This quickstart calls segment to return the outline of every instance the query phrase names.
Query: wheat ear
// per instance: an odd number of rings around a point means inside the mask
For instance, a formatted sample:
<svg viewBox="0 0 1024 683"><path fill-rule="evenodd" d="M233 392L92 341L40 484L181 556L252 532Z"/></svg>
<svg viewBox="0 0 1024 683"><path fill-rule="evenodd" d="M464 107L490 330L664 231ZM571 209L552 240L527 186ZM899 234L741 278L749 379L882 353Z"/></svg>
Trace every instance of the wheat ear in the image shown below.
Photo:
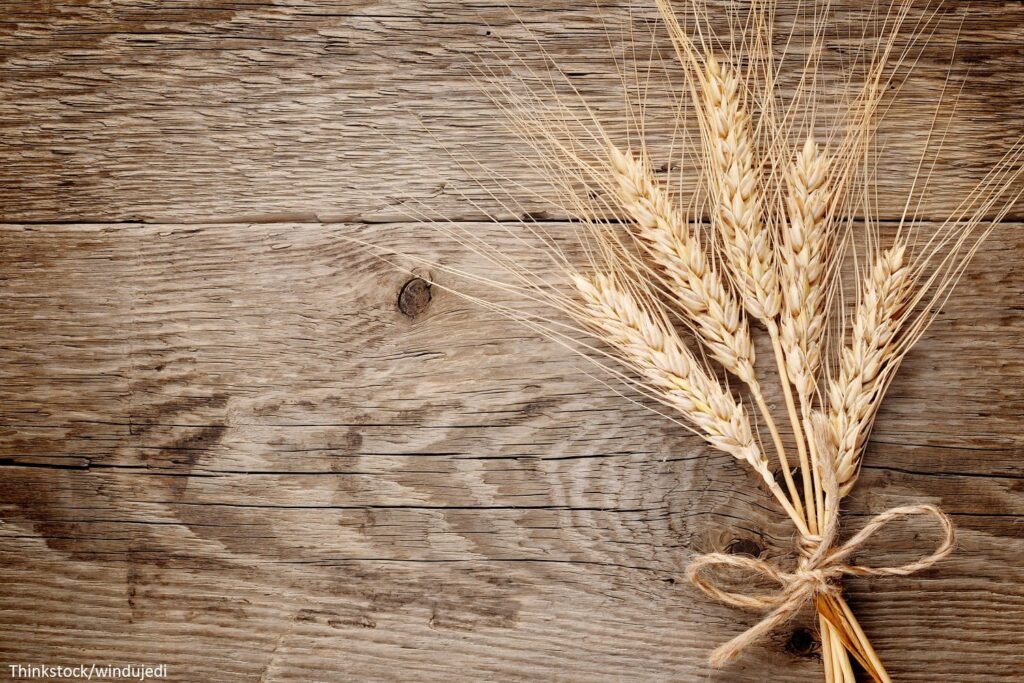
<svg viewBox="0 0 1024 683"><path fill-rule="evenodd" d="M815 446L808 420L816 387L815 378L821 363L823 334L826 328L829 284L827 280L830 237L829 211L833 196L829 181L829 160L809 136L788 172L786 203L788 219L784 229L778 254L783 296L780 324L780 339L785 354L787 379L796 388L804 427L813 463ZM812 483L812 472L802 468L803 489L811 528L816 528L815 512L824 513L821 489L817 482Z"/></svg>
<svg viewBox="0 0 1024 683"><path fill-rule="evenodd" d="M828 214L833 194L828 184L829 160L809 137L789 171L787 202L789 223L783 231L779 258L783 297L780 331L786 358L787 374L806 410L810 409L810 399L815 389L815 375L821 363L821 346L826 323L828 286L827 277L830 223Z"/></svg>
<svg viewBox="0 0 1024 683"><path fill-rule="evenodd" d="M739 78L709 54L701 80L703 103L703 132L709 157L708 168L709 184L715 196L715 221L722 237L720 241L735 285L748 312L766 325L771 339L789 416L798 448L801 470L806 473L810 467L800 421L787 377L786 363L777 320L782 304L782 293L772 239L763 219L760 173L754 163L749 116L743 105ZM791 492L796 492L792 474L780 451L786 483ZM799 496L793 493L795 506L802 508Z"/></svg>
<svg viewBox="0 0 1024 683"><path fill-rule="evenodd" d="M615 179L619 203L636 224L635 232L658 267L674 300L693 324L694 330L716 360L748 385L757 383L754 367L755 353L748 326L737 301L711 266L700 241L675 208L669 197L656 183L647 165L612 146L609 151L610 166Z"/></svg>
<svg viewBox="0 0 1024 683"><path fill-rule="evenodd" d="M750 465L759 475L796 523L806 529L803 521L772 476L767 459L754 438L749 419L744 409L718 381L707 373L693 354L671 328L644 309L636 297L617 285L613 277L600 274L590 277L574 274L572 280L583 301L585 313L580 320L621 355L624 361L651 383L671 406L697 426L704 437L711 445Z"/></svg>
<svg viewBox="0 0 1024 683"><path fill-rule="evenodd" d="M905 261L905 244L896 244L878 255L862 285L859 301L853 318L850 343L843 351L839 361L838 376L829 382L829 414L836 453L836 476L841 497L851 490L859 471L863 450L889 376L892 372L899 331L909 299L910 280L908 267Z"/></svg>
<svg viewBox="0 0 1024 683"><path fill-rule="evenodd" d="M715 219L722 236L721 243L743 302L750 314L763 321L774 319L780 311L781 293L770 235L763 222L759 174L754 164L749 117L742 104L739 79L709 55L702 81L705 127L710 157L710 184L715 194Z"/></svg>
<svg viewBox="0 0 1024 683"><path fill-rule="evenodd" d="M784 470L789 469L781 436L765 400L755 372L755 352L748 325L738 302L712 266L698 237L675 207L671 199L655 180L648 164L635 158L632 154L611 146L609 150L609 165L619 203L635 223L635 234L657 266L671 295L712 357L747 384L770 432ZM788 487L792 500L800 500L794 485Z"/></svg>

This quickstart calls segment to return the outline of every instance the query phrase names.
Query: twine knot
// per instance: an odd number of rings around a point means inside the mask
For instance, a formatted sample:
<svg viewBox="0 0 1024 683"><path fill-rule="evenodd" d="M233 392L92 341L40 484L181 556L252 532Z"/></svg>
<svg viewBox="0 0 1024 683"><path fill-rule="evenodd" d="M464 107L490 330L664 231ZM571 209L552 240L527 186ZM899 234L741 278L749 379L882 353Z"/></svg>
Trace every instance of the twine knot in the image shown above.
<svg viewBox="0 0 1024 683"><path fill-rule="evenodd" d="M829 594L838 592L838 584L832 580L840 578L841 574L836 567L817 569L799 569L792 574L792 585L795 593Z"/></svg>
<svg viewBox="0 0 1024 683"><path fill-rule="evenodd" d="M864 576L906 576L930 567L951 553L955 544L954 526L950 518L937 507L930 505L914 505L893 508L873 517L862 530L838 547L834 547L836 529L835 516L820 537L801 538L800 546L802 557L795 571L786 571L770 562L756 558L717 553L699 555L687 568L687 577L692 583L710 597L729 605L757 610L772 610L760 622L715 650L709 658L713 666L721 666L734 658L744 649L793 616L808 602L820 595L838 595L841 591L841 580L845 575ZM934 552L914 562L894 567L878 567L845 564L845 560L864 545L876 532L893 520L918 515L927 515L937 521L944 535ZM722 588L706 571L729 567L763 577L779 585L777 591L757 593Z"/></svg>

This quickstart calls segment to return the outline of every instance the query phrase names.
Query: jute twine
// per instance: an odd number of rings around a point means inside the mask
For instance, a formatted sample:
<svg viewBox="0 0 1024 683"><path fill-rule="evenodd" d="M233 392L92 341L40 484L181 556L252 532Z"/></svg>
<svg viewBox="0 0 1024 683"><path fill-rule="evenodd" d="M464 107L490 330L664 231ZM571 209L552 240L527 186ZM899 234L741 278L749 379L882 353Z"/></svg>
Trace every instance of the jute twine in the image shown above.
<svg viewBox="0 0 1024 683"><path fill-rule="evenodd" d="M719 667L733 659L746 648L795 615L807 603L819 595L840 595L842 576L906 576L930 567L951 553L955 544L954 526L949 517L934 505L921 504L893 508L874 517L860 532L838 547L833 547L834 525L830 534L819 539L805 539L806 545L817 547L802 558L795 570L785 571L772 563L761 559L718 553L700 555L688 566L687 578L707 595L725 604L756 610L772 610L760 622L716 649L710 656L711 665ZM944 537L933 553L914 562L894 567L877 567L847 564L843 561L859 549L880 529L896 519L915 515L928 515L935 519L943 529ZM780 590L767 593L745 593L720 587L705 571L730 567L762 576L779 584Z"/></svg>
<svg viewBox="0 0 1024 683"><path fill-rule="evenodd" d="M687 578L707 595L725 604L761 611L771 610L760 622L713 651L709 659L713 666L720 667L735 658L745 649L794 616L807 603L819 597L839 599L842 591L841 581L844 576L906 576L928 568L952 553L955 546L955 532L952 520L936 506L925 504L894 507L873 517L859 532L836 548L841 496L833 458L821 455L829 453L828 428L824 416L817 414L812 418L815 474L819 477L824 503L819 536L801 536L799 544L801 558L794 571L786 571L762 559L719 553L699 555L688 567ZM914 562L892 567L876 567L846 563L847 558L860 549L874 534L893 521L912 516L929 516L938 522L943 534L941 542L932 553ZM778 584L781 589L768 593L746 593L720 587L706 572L729 567L764 577Z"/></svg>
<svg viewBox="0 0 1024 683"><path fill-rule="evenodd" d="M756 558L717 553L700 555L688 566L687 577L692 583L710 597L728 605L762 611L771 610L760 622L716 649L709 658L713 666L720 667L736 657L746 648L795 615L804 605L820 596L839 598L842 590L841 581L844 576L906 576L930 567L950 554L956 545L953 521L936 506L924 504L895 507L875 516L855 535L841 545L835 546L838 530L840 496L833 458L817 457L813 461L823 489L824 506L820 536L800 536L801 559L794 571L786 571L770 562ZM874 534L893 521L912 516L929 516L937 521L943 533L942 540L932 553L914 562L892 567L876 567L844 563L846 559L861 548ZM781 589L768 593L752 593L722 588L708 573L729 567L764 577L778 584ZM816 454L827 453L826 430L821 417L816 415L815 434Z"/></svg>

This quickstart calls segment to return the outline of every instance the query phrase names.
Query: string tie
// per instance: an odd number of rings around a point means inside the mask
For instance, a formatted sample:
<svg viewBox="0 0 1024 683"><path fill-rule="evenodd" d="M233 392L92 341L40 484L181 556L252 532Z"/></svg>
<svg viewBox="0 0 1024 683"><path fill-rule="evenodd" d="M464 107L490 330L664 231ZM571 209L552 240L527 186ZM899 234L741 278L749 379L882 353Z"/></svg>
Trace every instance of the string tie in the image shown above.
<svg viewBox="0 0 1024 683"><path fill-rule="evenodd" d="M921 504L893 508L875 516L855 535L838 547L833 547L835 532L834 524L819 538L805 540L803 557L794 571L787 571L770 562L756 558L717 553L699 555L687 568L687 578L709 597L732 606L761 611L771 610L761 621L716 649L710 656L711 665L720 667L736 657L745 649L794 616L806 604L820 595L838 595L841 591L841 581L844 576L906 576L928 568L946 557L953 551L955 543L954 526L949 516L933 505ZM892 521L912 516L929 516L937 522L943 533L943 539L932 553L911 563L892 567L879 567L846 564L845 560L858 550L877 532ZM758 593L723 588L713 574L725 568L732 568L765 578L779 585L779 590Z"/></svg>

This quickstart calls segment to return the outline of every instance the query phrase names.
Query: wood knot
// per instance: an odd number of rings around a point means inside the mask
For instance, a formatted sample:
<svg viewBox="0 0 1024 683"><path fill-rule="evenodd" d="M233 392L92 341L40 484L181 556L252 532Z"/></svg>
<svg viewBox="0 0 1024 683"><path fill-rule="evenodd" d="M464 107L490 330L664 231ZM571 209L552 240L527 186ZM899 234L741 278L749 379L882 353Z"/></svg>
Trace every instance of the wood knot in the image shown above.
<svg viewBox="0 0 1024 683"><path fill-rule="evenodd" d="M727 545L725 549L727 553L735 555L745 555L753 558L757 558L761 556L763 550L759 544L751 539L741 538L734 539Z"/></svg>
<svg viewBox="0 0 1024 683"><path fill-rule="evenodd" d="M432 299L431 286L429 282L419 277L414 277L403 284L400 290L397 301L397 306L400 312L409 317L414 318L421 314L427 307Z"/></svg>
<svg viewBox="0 0 1024 683"><path fill-rule="evenodd" d="M817 650L817 640L813 632L806 628L797 628L792 632L788 641L785 647L788 652L797 656L806 657L811 655Z"/></svg>

